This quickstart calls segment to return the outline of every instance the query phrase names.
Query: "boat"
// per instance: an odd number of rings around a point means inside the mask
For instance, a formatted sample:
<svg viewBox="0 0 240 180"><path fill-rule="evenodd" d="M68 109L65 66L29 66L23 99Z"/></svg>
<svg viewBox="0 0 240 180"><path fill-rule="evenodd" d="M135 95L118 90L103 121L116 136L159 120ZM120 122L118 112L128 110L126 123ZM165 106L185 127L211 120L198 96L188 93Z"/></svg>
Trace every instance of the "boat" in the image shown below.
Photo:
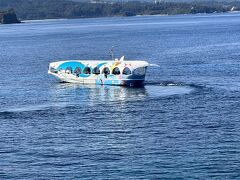
<svg viewBox="0 0 240 180"><path fill-rule="evenodd" d="M48 73L54 76L62 82L74 83L91 84L109 85L132 86L141 86L144 84L147 67L150 65L147 61L139 60L124 60L124 56L119 59L112 60L108 61L96 60L72 60L52 62L49 66Z"/></svg>

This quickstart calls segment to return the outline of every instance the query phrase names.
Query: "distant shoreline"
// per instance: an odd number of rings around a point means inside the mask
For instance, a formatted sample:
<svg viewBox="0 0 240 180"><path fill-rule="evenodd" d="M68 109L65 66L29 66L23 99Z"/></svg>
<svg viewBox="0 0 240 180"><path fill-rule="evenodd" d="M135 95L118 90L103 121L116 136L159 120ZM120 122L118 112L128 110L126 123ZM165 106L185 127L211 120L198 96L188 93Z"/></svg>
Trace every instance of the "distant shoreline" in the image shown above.
<svg viewBox="0 0 240 180"><path fill-rule="evenodd" d="M187 14L194 14L205 13L209 14L214 13L222 13L240 11L240 2L221 2L208 0L203 2L169 2L161 1L156 3L150 2L140 2L136 1L126 2L104 3L99 3L79 2L64 0L26 0L22 1L6 0L1 0L0 5L0 10L8 10L9 8L13 9L19 19L23 21L30 20L55 19L69 19L92 18L115 17L147 16L155 15L160 16L174 15Z"/></svg>
<svg viewBox="0 0 240 180"><path fill-rule="evenodd" d="M78 18L57 18L41 19L33 19L25 20L21 20L22 23L37 22L45 22L50 21L48 22L55 21L74 20L88 19L92 19L109 18L128 18L130 17L122 16L104 16L102 17L94 17ZM130 16L133 17L158 17L156 16L163 17L180 16L198 15L215 15L232 14L240 14L240 11L228 11L230 12L226 12L210 13L204 13L188 14L173 14L175 15L163 14L147 15L142 15Z"/></svg>

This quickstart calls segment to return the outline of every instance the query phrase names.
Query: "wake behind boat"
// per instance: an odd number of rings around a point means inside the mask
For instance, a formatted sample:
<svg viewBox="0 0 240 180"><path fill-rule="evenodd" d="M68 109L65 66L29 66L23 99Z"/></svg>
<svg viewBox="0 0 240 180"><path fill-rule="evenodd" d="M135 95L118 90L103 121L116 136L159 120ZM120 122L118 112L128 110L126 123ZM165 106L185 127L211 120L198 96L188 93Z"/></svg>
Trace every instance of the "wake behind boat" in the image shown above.
<svg viewBox="0 0 240 180"><path fill-rule="evenodd" d="M54 76L63 82L75 83L90 84L112 85L133 86L140 86L144 84L147 67L149 66L149 63L145 61L138 61L140 60L132 61L125 61L123 56L120 60L116 59L115 61L100 61L92 60L94 61L86 60L71 60L54 62L50 63L48 73Z"/></svg>

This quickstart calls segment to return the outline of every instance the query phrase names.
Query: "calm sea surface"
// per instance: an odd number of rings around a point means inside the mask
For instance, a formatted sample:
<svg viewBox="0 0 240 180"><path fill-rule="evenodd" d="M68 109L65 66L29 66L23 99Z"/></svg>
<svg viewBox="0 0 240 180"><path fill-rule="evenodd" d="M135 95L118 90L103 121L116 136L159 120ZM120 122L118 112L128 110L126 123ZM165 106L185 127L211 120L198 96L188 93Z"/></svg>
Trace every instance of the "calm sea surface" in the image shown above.
<svg viewBox="0 0 240 180"><path fill-rule="evenodd" d="M212 15L150 16L142 17L63 20L29 21L23 24L11 25L0 25L0 179L137 179L173 178L228 179L240 178L240 18L240 14L215 14ZM52 77L47 74L48 64L54 60L77 59L110 59L109 49L114 45L116 58L125 55L126 59L145 59L161 67L149 67L145 88L128 88L122 87L78 85L59 83Z"/></svg>

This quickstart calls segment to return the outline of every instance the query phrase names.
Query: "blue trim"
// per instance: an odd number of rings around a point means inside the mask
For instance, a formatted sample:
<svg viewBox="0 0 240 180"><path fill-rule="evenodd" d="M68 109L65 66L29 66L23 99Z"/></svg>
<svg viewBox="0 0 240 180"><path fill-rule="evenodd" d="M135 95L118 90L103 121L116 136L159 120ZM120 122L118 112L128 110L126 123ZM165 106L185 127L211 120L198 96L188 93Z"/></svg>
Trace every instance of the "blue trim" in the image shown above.
<svg viewBox="0 0 240 180"><path fill-rule="evenodd" d="M103 63L101 63L96 66L99 68L104 65L108 63L105 62ZM93 66L93 68L94 68L94 67Z"/></svg>
<svg viewBox="0 0 240 180"><path fill-rule="evenodd" d="M66 69L68 67L72 67L73 71L76 67L80 67L81 68L81 72L85 66L85 65L79 62L73 61L68 61L70 62L65 62L58 67L57 70L64 69Z"/></svg>

